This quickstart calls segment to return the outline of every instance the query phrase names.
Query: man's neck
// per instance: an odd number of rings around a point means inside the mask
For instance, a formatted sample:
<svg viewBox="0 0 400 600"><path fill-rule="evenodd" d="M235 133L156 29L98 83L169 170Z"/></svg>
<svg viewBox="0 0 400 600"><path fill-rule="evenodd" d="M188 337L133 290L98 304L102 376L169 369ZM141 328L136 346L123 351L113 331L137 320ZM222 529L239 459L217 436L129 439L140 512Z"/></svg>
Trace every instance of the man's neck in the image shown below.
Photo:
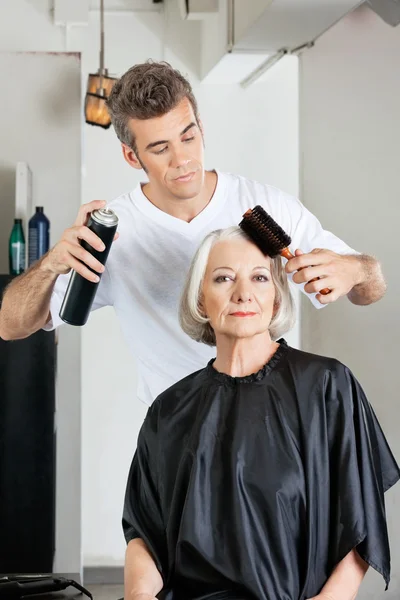
<svg viewBox="0 0 400 600"><path fill-rule="evenodd" d="M166 198L162 197L152 188L151 183L147 183L142 186L142 190L147 199L158 208L169 215L187 222L191 221L196 217L204 210L211 200L214 194L216 188L218 176L215 171L205 171L203 185L199 194L192 198L185 200L172 197Z"/></svg>

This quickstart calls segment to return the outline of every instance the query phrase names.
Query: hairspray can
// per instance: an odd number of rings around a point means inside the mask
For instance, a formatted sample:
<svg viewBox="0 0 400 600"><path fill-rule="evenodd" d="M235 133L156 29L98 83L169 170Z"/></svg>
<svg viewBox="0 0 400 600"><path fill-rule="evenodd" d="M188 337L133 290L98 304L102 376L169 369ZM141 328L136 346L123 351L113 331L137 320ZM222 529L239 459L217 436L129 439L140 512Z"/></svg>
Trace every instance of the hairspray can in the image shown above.
<svg viewBox="0 0 400 600"><path fill-rule="evenodd" d="M100 281L95 283L86 279L74 271L70 279L60 311L60 316L63 321L71 325L81 326L85 324L89 316L92 304ZM81 245L101 263L105 265L115 234L118 223L118 218L112 210L106 208L93 211L88 220L87 227L95 233L103 242L105 246L105 250L101 252L97 251L85 241L81 240ZM96 273L101 279L101 273Z"/></svg>

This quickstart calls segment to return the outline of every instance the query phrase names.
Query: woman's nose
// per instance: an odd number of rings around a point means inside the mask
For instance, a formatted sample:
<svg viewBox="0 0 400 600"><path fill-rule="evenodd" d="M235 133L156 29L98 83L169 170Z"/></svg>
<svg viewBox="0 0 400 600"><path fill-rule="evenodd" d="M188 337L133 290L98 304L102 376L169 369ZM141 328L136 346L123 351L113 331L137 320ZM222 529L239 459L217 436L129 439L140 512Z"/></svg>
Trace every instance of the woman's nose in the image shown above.
<svg viewBox="0 0 400 600"><path fill-rule="evenodd" d="M252 294L248 288L244 286L240 286L234 291L233 296L233 302L238 303L242 303L251 302L252 298Z"/></svg>

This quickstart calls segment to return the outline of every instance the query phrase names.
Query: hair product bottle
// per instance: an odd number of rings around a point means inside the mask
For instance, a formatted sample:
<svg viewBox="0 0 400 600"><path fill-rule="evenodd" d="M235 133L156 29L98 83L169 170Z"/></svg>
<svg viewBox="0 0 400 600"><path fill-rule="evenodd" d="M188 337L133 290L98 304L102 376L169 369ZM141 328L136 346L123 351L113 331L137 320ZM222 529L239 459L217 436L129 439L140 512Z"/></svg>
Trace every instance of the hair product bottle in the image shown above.
<svg viewBox="0 0 400 600"><path fill-rule="evenodd" d="M22 219L14 219L14 223L9 240L9 271L11 275L18 275L24 272L26 267L25 246L25 238L22 226Z"/></svg>
<svg viewBox="0 0 400 600"><path fill-rule="evenodd" d="M50 221L45 215L41 206L37 206L36 211L29 221L28 242L28 266L35 262L49 250Z"/></svg>

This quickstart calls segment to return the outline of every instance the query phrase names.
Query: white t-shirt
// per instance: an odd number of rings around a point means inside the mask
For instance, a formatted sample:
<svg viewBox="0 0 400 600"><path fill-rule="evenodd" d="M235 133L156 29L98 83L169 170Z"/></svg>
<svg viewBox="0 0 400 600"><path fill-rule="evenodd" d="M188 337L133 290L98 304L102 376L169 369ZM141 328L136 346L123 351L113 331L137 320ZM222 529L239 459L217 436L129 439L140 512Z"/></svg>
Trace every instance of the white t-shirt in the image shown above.
<svg viewBox="0 0 400 600"><path fill-rule="evenodd" d="M192 340L181 330L178 319L179 301L191 260L200 243L210 231L239 224L245 211L260 204L292 238L291 251L300 248L306 253L315 248L326 248L341 254L354 254L353 250L330 232L323 230L318 220L295 198L273 187L230 174L217 172L218 180L214 195L204 210L189 223L174 217L155 207L145 196L139 184L133 192L121 196L107 205L119 216L119 238L112 248L91 310L111 305L115 310L128 344L137 362L139 375L138 397L148 405L164 390L187 375L204 367L215 354L215 349ZM63 323L58 315L70 275L59 275L51 299L51 320L44 329L50 330ZM311 295L310 298L317 307L323 306Z"/></svg>

